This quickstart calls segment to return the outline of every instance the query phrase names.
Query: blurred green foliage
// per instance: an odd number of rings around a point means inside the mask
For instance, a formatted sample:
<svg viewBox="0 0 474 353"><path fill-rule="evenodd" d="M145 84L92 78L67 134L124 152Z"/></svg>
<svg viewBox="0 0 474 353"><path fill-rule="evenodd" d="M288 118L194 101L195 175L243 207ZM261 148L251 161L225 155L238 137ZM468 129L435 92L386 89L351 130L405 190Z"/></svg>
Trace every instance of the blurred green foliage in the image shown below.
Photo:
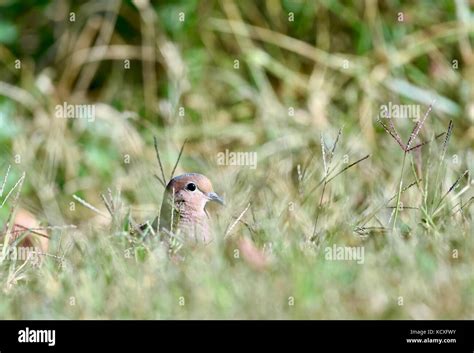
<svg viewBox="0 0 474 353"><path fill-rule="evenodd" d="M42 223L56 226L74 224L78 229L51 230L50 257L41 269L4 262L0 264L0 318L389 318L473 318L473 300L472 182L474 127L473 11L469 1L257 1L40 1L0 0L0 183L11 164L5 191L11 190L24 171L26 176L18 206L9 200L0 210L2 225L16 206L30 210ZM219 236L213 247L185 252L188 260L178 265L169 262L158 244L143 242L127 234L131 220L142 221L157 215L163 189L152 175L159 174L152 138L156 135L167 178L184 140L188 139L177 173L194 171L210 175L216 190L224 193L229 203L225 210L211 210ZM416 142L426 141L446 130L450 119L455 124L437 186L434 181L443 142L441 138L409 156L403 180L409 184L418 176L421 182L401 195L405 205L422 208L425 190L442 195L466 169L470 172L445 199L440 211L424 215L419 208L402 211L396 232L388 232L392 210L386 202L398 188L402 152L376 120L381 104L418 104L423 114L435 97L436 103ZM272 266L260 272L247 261L230 256L240 237L248 237L259 250L272 244ZM327 157L341 127L342 133L332 163L337 170L369 153L371 157L331 181L323 197L318 186L325 175L321 144L327 144ZM325 260L323 248L334 244L366 247L365 265ZM216 165L216 154L225 150L257 152L259 166L255 169ZM96 114L94 121L55 118L55 108L65 103L94 105ZM75 194L106 213L101 196L110 190L121 204L121 212L113 221L76 202ZM409 118L393 121L403 140L407 140L415 124ZM353 230L376 209L367 226L384 229L359 238ZM250 202L251 207L229 238L221 239L227 228ZM187 300L184 308L175 303L183 295ZM316 238L313 234L315 215L319 215ZM296 306L288 306L288 297L294 297ZM406 298L404 307L397 303L399 296ZM68 304L71 297L77 298L77 306ZM460 258L453 258L453 250L459 250ZM65 258L60 268L56 259Z"/></svg>

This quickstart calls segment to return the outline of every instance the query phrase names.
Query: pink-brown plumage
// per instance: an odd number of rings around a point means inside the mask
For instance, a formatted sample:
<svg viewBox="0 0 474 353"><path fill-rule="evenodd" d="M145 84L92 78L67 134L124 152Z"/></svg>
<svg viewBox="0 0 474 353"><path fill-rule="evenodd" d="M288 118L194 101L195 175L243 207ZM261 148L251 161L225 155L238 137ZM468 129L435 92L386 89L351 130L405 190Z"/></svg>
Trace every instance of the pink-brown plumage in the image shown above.
<svg viewBox="0 0 474 353"><path fill-rule="evenodd" d="M214 201L223 204L223 199L214 192L211 181L203 175L195 173L188 173L173 178L167 185L161 208L159 226L160 230L164 232L170 232L176 234L182 234L186 240L208 243L212 240L211 228L209 221L209 216L205 208L208 201Z"/></svg>

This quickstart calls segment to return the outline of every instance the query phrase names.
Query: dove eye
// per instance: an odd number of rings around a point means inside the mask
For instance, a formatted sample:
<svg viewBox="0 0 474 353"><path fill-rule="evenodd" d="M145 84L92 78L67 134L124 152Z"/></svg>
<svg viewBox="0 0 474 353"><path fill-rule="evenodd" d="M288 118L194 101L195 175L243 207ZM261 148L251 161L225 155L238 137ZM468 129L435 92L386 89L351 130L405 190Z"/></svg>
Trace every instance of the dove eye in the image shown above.
<svg viewBox="0 0 474 353"><path fill-rule="evenodd" d="M186 185L186 189L190 191L195 191L196 189L196 185L193 183L189 183Z"/></svg>

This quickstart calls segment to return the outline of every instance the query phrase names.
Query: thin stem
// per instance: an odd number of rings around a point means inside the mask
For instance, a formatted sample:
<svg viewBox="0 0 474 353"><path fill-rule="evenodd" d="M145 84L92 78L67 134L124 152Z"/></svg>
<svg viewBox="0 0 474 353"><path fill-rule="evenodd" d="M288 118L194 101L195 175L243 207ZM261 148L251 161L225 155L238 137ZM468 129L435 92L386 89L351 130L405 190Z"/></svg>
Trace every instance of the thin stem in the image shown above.
<svg viewBox="0 0 474 353"><path fill-rule="evenodd" d="M398 216L400 200L403 186L403 175L405 167L407 153L406 150L403 156L402 167L400 177L399 185L399 189L397 195L396 207L395 210L392 228L393 231L395 229L397 218Z"/></svg>
<svg viewBox="0 0 474 353"><path fill-rule="evenodd" d="M320 211L321 213L322 208L322 204L327 184L328 183L327 180L325 180L323 185L323 189L321 195L318 207L317 206L317 211L314 225L313 230L313 237L316 236L317 231L317 227L319 216Z"/></svg>

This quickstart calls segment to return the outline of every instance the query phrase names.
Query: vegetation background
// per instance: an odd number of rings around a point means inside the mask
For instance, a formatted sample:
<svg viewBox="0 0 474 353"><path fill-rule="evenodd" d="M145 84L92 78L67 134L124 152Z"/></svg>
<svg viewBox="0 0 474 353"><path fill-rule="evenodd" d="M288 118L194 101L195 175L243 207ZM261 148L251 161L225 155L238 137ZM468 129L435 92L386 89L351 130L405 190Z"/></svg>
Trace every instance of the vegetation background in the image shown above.
<svg viewBox="0 0 474 353"><path fill-rule="evenodd" d="M5 181L0 210L3 243L11 227L5 220L21 207L36 215L51 236L48 254L39 268L30 262L0 260L0 319L186 319L190 318L411 319L474 319L474 260L472 171L474 164L474 4L472 0L440 1L246 1L62 1L1 0L0 9L0 174ZM167 177L171 171L184 141L188 139L176 172L199 172L208 175L227 201L226 209L210 208L217 237L210 247L180 250L187 259L179 263L170 262L158 241L145 242L127 232L131 222L149 219L157 214L164 189L153 175L160 174L152 142L155 135ZM406 154L377 120L382 104L418 104L423 114L434 104L412 147L427 140L431 142ZM226 150L258 153L258 168L217 165L217 154ZM94 105L96 119L57 119L54 109L65 103ZM365 262L327 260L325 248L335 246L363 246ZM405 143L416 124L410 119L394 119L393 123ZM115 205L113 216L108 215L101 193ZM434 136L447 131L451 119L453 130L433 141ZM404 206L394 217L397 197ZM77 200L84 200L98 210L93 211ZM23 183L14 187L25 172ZM4 255L13 245L3 247Z"/></svg>

